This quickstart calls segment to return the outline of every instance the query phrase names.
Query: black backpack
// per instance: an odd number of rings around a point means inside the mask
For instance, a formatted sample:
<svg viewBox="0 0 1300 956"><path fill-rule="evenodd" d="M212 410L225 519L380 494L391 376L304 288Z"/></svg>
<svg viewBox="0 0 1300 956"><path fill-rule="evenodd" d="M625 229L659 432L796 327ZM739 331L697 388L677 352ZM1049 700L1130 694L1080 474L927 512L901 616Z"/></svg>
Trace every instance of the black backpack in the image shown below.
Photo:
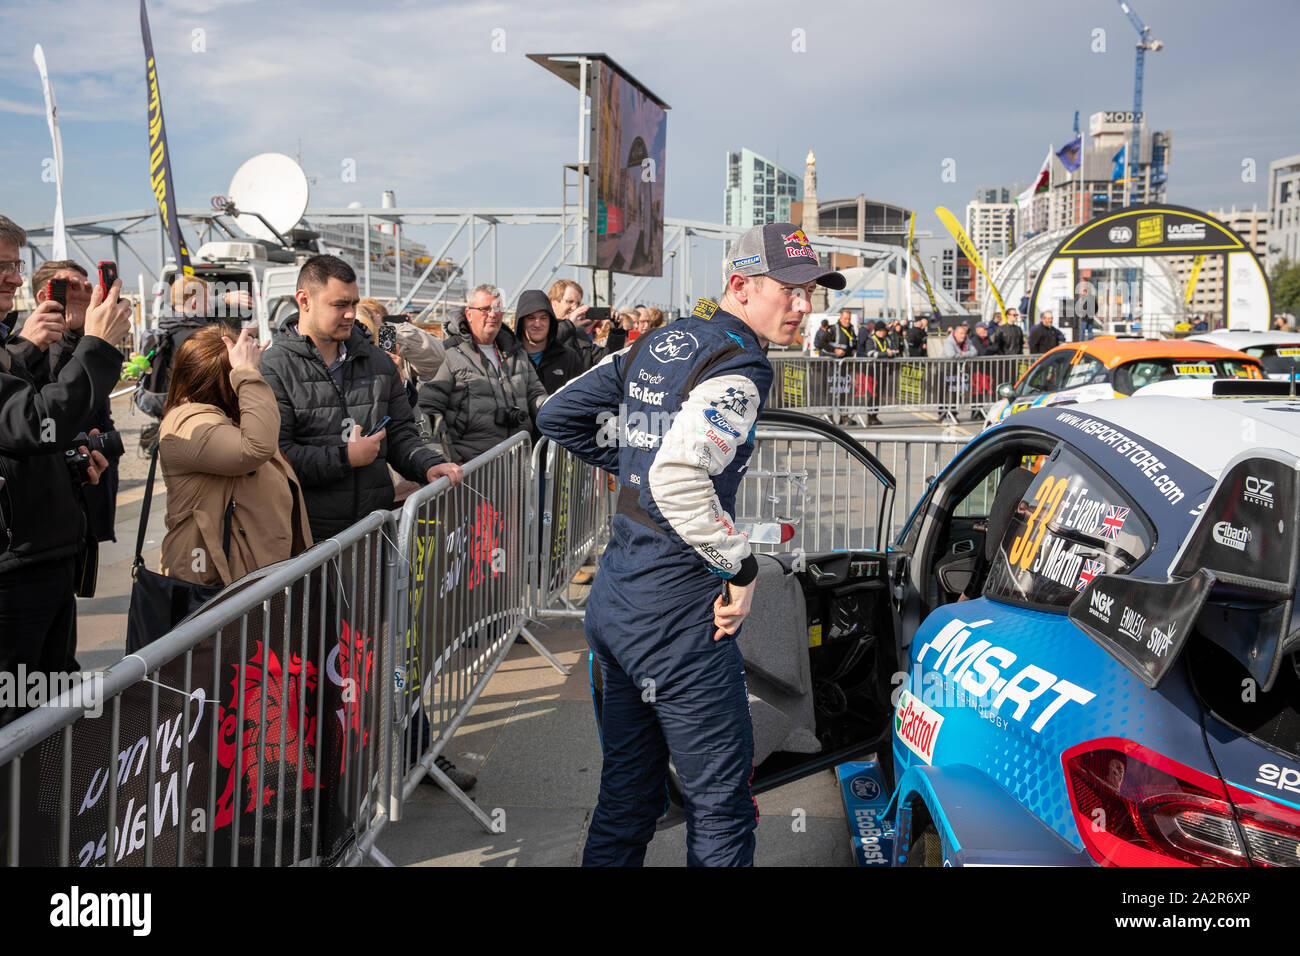
<svg viewBox="0 0 1300 956"><path fill-rule="evenodd" d="M135 405L151 417L160 420L163 416L163 410L169 386L171 366L176 352L187 338L202 326L189 326L165 330L156 328L146 332L142 340L141 354L154 353L150 359L150 371L140 377L133 398Z"/></svg>

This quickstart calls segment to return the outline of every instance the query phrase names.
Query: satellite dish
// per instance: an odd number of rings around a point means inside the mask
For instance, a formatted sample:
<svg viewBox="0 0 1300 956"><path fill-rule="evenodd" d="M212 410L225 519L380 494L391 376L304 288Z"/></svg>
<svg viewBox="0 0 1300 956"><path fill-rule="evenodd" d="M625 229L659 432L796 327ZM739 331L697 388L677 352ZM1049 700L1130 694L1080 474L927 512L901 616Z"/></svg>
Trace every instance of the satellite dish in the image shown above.
<svg viewBox="0 0 1300 956"><path fill-rule="evenodd" d="M240 166L231 180L228 196L240 213L235 219L238 226L251 237L277 243L281 240L270 229L285 235L298 224L308 205L309 185L304 172L292 158L280 153L264 153L253 157ZM266 219L264 223L254 212Z"/></svg>

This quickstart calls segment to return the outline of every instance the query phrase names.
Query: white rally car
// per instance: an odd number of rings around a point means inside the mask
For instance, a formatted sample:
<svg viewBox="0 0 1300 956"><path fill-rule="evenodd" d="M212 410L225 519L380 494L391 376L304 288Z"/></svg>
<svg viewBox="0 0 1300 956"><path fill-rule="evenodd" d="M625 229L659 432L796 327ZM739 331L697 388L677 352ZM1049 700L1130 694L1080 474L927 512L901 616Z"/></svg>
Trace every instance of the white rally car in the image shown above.
<svg viewBox="0 0 1300 956"><path fill-rule="evenodd" d="M1211 343L1240 352L1258 359L1263 365L1266 376L1271 379L1286 380L1291 379L1293 372L1300 378L1300 332L1262 331L1238 331L1219 330L1187 337L1184 341L1191 341Z"/></svg>

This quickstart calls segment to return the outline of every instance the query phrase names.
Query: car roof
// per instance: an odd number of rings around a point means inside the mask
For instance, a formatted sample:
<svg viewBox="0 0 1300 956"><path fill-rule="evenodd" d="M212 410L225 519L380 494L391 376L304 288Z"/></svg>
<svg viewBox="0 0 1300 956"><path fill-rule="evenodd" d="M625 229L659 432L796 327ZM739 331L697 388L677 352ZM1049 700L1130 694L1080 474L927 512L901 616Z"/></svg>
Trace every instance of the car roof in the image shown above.
<svg viewBox="0 0 1300 956"><path fill-rule="evenodd" d="M1250 364L1259 365L1258 360L1231 349L1213 343L1183 339L1120 339L1108 336L1060 345L1045 354L1050 355L1064 351L1083 351L1088 355L1097 359L1108 369L1133 360L1166 358L1184 359L1189 358L1209 359L1216 358L1229 358L1244 360Z"/></svg>
<svg viewBox="0 0 1300 956"><path fill-rule="evenodd" d="M1287 345L1300 344L1300 332L1228 330L1217 330L1217 331L1190 336L1183 341L1195 341L1211 343L1238 350L1254 346Z"/></svg>
<svg viewBox="0 0 1300 956"><path fill-rule="evenodd" d="M1107 422L1162 446L1215 479L1235 456L1249 448L1274 447L1300 455L1300 399L1283 398L1207 399L1152 395L1076 404L1069 409Z"/></svg>

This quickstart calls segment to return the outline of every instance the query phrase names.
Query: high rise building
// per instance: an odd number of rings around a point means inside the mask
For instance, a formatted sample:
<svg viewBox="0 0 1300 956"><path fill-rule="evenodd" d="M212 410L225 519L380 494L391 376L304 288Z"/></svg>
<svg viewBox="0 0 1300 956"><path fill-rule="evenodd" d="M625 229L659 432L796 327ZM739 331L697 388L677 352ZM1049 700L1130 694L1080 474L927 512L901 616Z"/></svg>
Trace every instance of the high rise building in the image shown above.
<svg viewBox="0 0 1300 956"><path fill-rule="evenodd" d="M1164 202L1166 193L1167 169L1171 156L1172 135L1170 131L1149 131L1143 117L1139 117L1139 145L1136 175L1128 183L1133 113L1129 111L1102 111L1090 115L1088 132L1082 139L1079 169L1070 172L1056 155L1052 156L1049 198L1047 212L1047 228L1073 227L1124 207L1126 194L1128 205ZM1116 160L1121 149L1125 152L1118 169Z"/></svg>
<svg viewBox="0 0 1300 956"><path fill-rule="evenodd" d="M1217 254L1206 254L1197 275L1192 298L1186 309L1193 315L1204 315L1210 318L1224 315L1224 256ZM1270 244L1270 213L1253 206L1251 210L1238 210L1235 206L1230 210L1209 211L1209 215L1213 216L1238 233L1263 262ZM1193 269L1195 256L1177 256L1170 259L1177 278L1179 292L1185 291Z"/></svg>
<svg viewBox="0 0 1300 956"><path fill-rule="evenodd" d="M770 222L790 221L790 203L803 199L803 189L794 174L748 149L726 153L724 199L724 225L745 228Z"/></svg>
<svg viewBox="0 0 1300 956"><path fill-rule="evenodd" d="M1293 263L1300 261L1300 154L1272 161L1269 167L1269 197L1268 218L1269 236L1266 267L1271 271L1274 265L1283 258Z"/></svg>

